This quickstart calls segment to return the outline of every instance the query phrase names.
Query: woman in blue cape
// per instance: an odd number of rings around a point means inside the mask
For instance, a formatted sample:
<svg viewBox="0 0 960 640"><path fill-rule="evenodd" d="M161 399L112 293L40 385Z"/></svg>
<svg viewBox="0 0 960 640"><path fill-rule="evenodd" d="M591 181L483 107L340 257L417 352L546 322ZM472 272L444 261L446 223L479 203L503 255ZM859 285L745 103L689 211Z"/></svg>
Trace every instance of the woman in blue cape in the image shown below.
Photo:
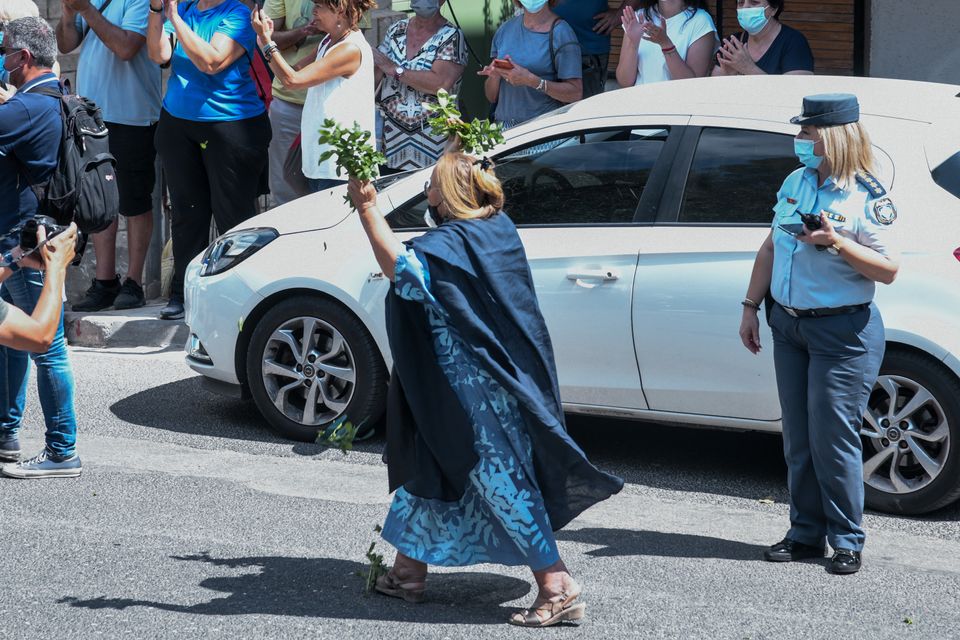
<svg viewBox="0 0 960 640"><path fill-rule="evenodd" d="M399 551L392 571L377 582L377 591L413 602L424 600L427 565L460 566L487 563L530 566L540 590L532 607L510 618L513 625L546 626L583 617L584 605L576 601L581 590L560 558L554 534L585 509L622 489L622 480L597 470L566 432L550 338L538 305L525 252L513 223L502 210L504 195L490 161L450 152L439 159L427 188L429 215L437 227L403 245L393 234L377 207L374 187L351 179L350 192L383 273L394 283L386 300L386 322L394 363L388 398L386 454L390 486L395 495L381 535Z"/></svg>

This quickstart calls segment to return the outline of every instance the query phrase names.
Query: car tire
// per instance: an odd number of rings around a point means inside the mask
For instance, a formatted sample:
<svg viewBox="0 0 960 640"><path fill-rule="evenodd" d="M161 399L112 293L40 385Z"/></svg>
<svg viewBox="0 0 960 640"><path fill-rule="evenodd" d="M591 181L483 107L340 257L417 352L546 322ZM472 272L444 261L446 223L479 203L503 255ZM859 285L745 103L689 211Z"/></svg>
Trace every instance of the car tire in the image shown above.
<svg viewBox="0 0 960 640"><path fill-rule="evenodd" d="M960 380L942 363L922 353L900 349L890 349L885 356L877 383L871 395L861 435L864 447L864 475L866 506L879 511L907 515L927 513L951 504L960 498Z"/></svg>
<svg viewBox="0 0 960 640"><path fill-rule="evenodd" d="M313 442L329 424L341 417L361 427L358 437L368 434L383 414L386 396L387 372L376 344L359 319L342 305L328 298L304 295L285 300L266 312L253 330L246 356L247 383L256 406L274 431L283 437L302 442ZM303 335L310 330L313 347L308 346L304 355ZM307 408L311 394L315 401L312 415Z"/></svg>

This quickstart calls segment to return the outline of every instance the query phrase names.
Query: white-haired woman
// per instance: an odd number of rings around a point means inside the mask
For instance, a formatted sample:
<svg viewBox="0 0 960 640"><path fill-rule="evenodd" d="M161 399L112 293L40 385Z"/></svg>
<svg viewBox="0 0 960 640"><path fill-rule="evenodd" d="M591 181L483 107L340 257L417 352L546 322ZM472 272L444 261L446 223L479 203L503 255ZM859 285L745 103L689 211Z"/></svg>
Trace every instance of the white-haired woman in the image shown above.
<svg viewBox="0 0 960 640"><path fill-rule="evenodd" d="M804 98L803 114L791 120L802 127L795 140L797 156L804 166L790 175L778 192L771 232L758 253L743 306L740 336L746 348L755 354L761 350L757 309L769 290L772 301L767 315L773 336L775 366L781 406L785 457L788 467L791 526L784 539L764 552L765 559L774 563L824 557L826 540L834 551L829 570L839 574L855 573L860 567L865 536L862 526L864 499L861 431L863 416L884 355L884 326L874 302L875 283L891 284L899 268L894 243L897 208L873 174L875 163L868 134L860 123L857 97L847 94L826 94Z"/></svg>

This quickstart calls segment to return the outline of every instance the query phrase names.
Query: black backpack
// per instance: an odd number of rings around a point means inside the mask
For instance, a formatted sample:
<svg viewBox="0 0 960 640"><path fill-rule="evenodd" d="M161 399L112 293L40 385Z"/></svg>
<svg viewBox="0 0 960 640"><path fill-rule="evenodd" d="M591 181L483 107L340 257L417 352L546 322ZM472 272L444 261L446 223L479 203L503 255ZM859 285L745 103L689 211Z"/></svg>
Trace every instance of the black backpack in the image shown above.
<svg viewBox="0 0 960 640"><path fill-rule="evenodd" d="M79 230L87 234L102 231L111 225L119 216L119 195L116 172L116 159L109 151L108 130L103 121L101 111L92 100L73 94L62 94L52 87L38 86L29 92L57 98L60 103L63 128L57 168L44 184L32 186L39 201L38 215L48 215L63 226L76 221Z"/></svg>

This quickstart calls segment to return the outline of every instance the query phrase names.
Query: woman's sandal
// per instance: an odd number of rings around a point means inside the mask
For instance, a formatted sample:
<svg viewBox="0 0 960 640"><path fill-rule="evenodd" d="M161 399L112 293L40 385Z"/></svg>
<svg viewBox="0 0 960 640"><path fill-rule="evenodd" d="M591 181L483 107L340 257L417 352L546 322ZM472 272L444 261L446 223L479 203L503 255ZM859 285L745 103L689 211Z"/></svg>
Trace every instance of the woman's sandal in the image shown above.
<svg viewBox="0 0 960 640"><path fill-rule="evenodd" d="M392 571L376 579L375 590L380 593L392 597L400 598L409 603L422 603L425 599L425 595L426 575L416 576L402 580L395 577Z"/></svg>
<svg viewBox="0 0 960 640"><path fill-rule="evenodd" d="M524 610L511 616L508 622L514 625L528 627L546 627L555 625L565 621L578 621L584 618L585 612L585 603L573 604L580 594L569 595L562 591L560 595L533 608Z"/></svg>

